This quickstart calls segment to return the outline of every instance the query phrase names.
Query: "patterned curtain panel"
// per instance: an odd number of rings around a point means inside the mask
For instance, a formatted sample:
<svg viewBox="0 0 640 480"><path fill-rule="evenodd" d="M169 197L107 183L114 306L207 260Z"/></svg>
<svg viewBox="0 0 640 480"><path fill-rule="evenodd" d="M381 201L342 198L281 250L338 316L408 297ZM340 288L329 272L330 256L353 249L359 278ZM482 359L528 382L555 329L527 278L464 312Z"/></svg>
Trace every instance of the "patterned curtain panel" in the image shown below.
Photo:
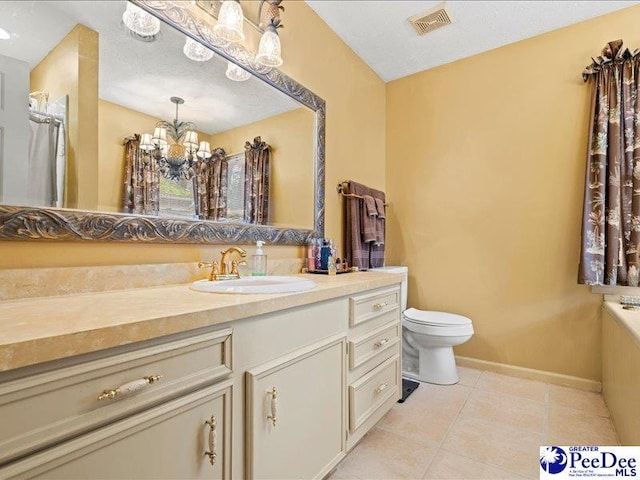
<svg viewBox="0 0 640 480"><path fill-rule="evenodd" d="M253 143L245 142L245 157L246 161L245 172L245 210L244 221L249 223L260 224L267 224L269 220L268 216L269 210L269 192L270 170L270 146L261 140L261 137L255 137Z"/></svg>
<svg viewBox="0 0 640 480"><path fill-rule="evenodd" d="M124 185L123 208L125 213L149 215L159 215L159 174L155 160L149 155L143 152L139 149L140 139L140 135L137 134L125 139L125 166Z"/></svg>
<svg viewBox="0 0 640 480"><path fill-rule="evenodd" d="M632 53L622 46L622 40L607 43L601 54L583 73L584 80L592 83L592 99L591 122L588 149L582 232L582 245L579 282L591 285L615 285L638 286L639 279L640 209L640 138L638 86L639 49Z"/></svg>
<svg viewBox="0 0 640 480"><path fill-rule="evenodd" d="M194 191L197 213L200 219L213 220L219 220L225 218L227 213L227 206L226 202L227 194L227 159L225 150L221 148L217 148L212 151L212 157L206 162L198 161L195 167L196 174L194 178Z"/></svg>

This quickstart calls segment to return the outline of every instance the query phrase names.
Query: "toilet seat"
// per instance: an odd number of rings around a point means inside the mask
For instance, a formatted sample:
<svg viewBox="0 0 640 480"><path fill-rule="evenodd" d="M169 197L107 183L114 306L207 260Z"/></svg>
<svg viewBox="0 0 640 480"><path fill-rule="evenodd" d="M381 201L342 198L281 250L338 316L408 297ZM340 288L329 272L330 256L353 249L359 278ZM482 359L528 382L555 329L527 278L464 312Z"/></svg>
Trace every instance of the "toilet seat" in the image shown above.
<svg viewBox="0 0 640 480"><path fill-rule="evenodd" d="M410 308L403 312L403 315L406 321L420 325L443 326L441 327L462 326L471 325L472 321L468 318L460 315L450 313L435 311L426 311Z"/></svg>

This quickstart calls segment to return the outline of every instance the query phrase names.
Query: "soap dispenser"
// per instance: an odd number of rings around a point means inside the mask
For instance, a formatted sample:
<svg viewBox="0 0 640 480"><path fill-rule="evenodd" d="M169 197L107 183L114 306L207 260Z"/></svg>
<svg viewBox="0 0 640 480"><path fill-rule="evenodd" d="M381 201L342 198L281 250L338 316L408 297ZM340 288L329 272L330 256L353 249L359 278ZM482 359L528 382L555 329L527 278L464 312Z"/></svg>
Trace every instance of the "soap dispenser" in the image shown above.
<svg viewBox="0 0 640 480"><path fill-rule="evenodd" d="M256 253L252 257L252 276L265 276L267 272L267 256L263 252L262 247L266 242L258 240L256 244L257 248Z"/></svg>

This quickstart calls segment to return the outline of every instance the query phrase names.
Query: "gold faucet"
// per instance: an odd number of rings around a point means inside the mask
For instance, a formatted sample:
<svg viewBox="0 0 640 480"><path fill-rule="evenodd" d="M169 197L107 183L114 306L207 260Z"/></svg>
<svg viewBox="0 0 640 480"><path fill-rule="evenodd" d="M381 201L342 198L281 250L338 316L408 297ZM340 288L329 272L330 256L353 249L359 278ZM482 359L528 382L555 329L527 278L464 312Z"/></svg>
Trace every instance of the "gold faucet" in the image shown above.
<svg viewBox="0 0 640 480"><path fill-rule="evenodd" d="M241 248L237 247L231 247L226 250L221 251L222 256L220 262L220 275L231 275L235 277L235 278L239 278L239 275L237 271L237 265L246 265L246 261L242 260L238 262L234 260L231 265L231 272L228 271L229 267L228 258L232 253L237 253L241 259L246 257L246 251Z"/></svg>
<svg viewBox="0 0 640 480"><path fill-rule="evenodd" d="M232 260L229 268L228 258L231 254L236 253L242 258L246 257L246 251L238 247L230 247L230 248L221 252L222 256L220 262L216 261L209 263L201 262L197 263L199 268L212 267L208 279L209 281L222 280L239 279L240 277L237 267L240 265L246 265L246 261L242 260Z"/></svg>

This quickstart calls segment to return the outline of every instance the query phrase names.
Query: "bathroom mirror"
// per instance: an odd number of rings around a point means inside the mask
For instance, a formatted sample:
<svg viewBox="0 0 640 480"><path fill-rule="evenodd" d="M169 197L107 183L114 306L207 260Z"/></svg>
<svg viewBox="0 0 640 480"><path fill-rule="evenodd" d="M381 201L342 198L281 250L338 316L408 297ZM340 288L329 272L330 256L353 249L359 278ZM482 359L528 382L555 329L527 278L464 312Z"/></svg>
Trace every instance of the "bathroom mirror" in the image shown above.
<svg viewBox="0 0 640 480"><path fill-rule="evenodd" d="M31 1L0 2L0 27L10 32L11 38L0 45L0 239L94 240L199 243L248 243L260 238L270 243L301 244L324 233L324 139L325 101L276 69L259 66L245 45L224 43L212 33L215 21L193 2L131 1L161 21L161 30L152 40L134 35L123 25L122 16L128 6L126 1ZM153 133L158 120L172 122L177 114L171 96L185 100L179 104L179 121L193 122L199 142L207 141L212 149L223 148L236 173L244 156L245 143L260 137L271 149L269 225L250 224L240 218L238 192L232 194L233 207L227 216L215 222L174 214L168 209L155 215L135 215L127 213L123 202L126 179L124 139L135 134ZM250 74L245 82L230 81L225 71L235 66ZM201 62L187 56L187 45L195 45L196 50L212 58ZM176 192L169 183L163 194Z"/></svg>

